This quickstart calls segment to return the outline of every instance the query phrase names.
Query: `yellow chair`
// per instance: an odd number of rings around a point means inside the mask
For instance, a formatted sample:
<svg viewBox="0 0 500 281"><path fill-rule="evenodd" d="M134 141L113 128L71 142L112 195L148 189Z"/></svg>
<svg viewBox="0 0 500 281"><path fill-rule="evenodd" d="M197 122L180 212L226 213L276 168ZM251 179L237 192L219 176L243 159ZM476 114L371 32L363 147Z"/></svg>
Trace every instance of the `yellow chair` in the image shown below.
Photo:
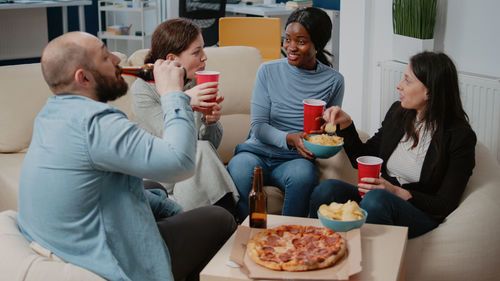
<svg viewBox="0 0 500 281"><path fill-rule="evenodd" d="M279 59L281 55L281 26L279 18L247 17L224 17L219 19L219 46L248 46L257 48L260 52L264 61Z"/></svg>

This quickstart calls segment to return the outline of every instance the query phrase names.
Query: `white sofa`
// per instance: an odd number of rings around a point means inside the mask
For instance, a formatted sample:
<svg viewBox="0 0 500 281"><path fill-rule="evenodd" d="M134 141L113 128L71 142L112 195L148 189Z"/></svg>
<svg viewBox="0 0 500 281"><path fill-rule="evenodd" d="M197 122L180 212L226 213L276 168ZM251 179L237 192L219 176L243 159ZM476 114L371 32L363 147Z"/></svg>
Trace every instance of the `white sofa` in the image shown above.
<svg viewBox="0 0 500 281"><path fill-rule="evenodd" d="M91 272L59 260L46 250L35 244L30 245L19 232L15 219L15 210L17 210L17 191L21 165L24 158L24 151L30 142L33 120L47 98L52 95L42 78L39 64L0 67L0 194L0 211L11 210L0 213L0 280L104 280ZM438 281L454 280L500 280L500 269L495 266L500 260L500 227L497 223L496 215L500 210L500 167L484 146L479 143L476 148L476 167L459 207L436 229L418 238L408 241L405 261L406 280L434 280ZM207 48L207 69L221 71L220 92L225 97L222 121L224 128L224 136L218 151L226 164L232 156L235 145L243 141L248 133L250 121L250 100L256 71L262 61L259 52L255 49L247 47L223 47L219 48ZM357 182L357 175L343 151L331 159L317 161L320 179L337 178L353 183ZM276 214L281 208L282 194L275 189L267 187L270 211ZM129 58L123 57L122 64L141 65L146 51L140 50ZM130 109L130 99L128 95L113 103L133 119ZM127 77L129 84L134 80Z"/></svg>

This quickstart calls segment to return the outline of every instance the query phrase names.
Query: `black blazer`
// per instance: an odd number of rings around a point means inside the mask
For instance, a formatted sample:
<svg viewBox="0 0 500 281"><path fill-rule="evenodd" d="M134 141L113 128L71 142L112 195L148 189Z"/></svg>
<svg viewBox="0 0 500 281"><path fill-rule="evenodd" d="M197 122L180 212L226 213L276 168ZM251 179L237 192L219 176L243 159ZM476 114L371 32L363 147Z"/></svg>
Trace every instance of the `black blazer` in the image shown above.
<svg viewBox="0 0 500 281"><path fill-rule="evenodd" d="M394 151L404 134L403 128L396 123L393 117L394 110L400 106L400 102L395 102L391 107L386 115L378 132L365 143L362 143L353 124L343 130L337 131L339 136L344 137L344 147L353 167L357 168L356 158L365 155L378 156L384 160L382 167L382 177L394 184L403 187L411 193L412 197L409 202L432 217L441 221L457 207L475 165L475 155L476 135L467 122L456 122L445 129L442 150L442 157L438 157L436 145L437 140L433 137L423 163L419 181L402 185L394 178L387 175L386 164L389 158Z"/></svg>

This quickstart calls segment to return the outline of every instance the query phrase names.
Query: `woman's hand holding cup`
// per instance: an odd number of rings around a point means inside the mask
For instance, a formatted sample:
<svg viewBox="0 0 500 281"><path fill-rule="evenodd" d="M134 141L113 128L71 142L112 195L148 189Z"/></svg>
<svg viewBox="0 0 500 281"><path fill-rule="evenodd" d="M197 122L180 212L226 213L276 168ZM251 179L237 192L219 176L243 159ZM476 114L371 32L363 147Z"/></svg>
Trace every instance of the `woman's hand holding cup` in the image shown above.
<svg viewBox="0 0 500 281"><path fill-rule="evenodd" d="M190 104L193 109L199 111L211 109L213 107L218 104L217 94L219 89L217 88L218 82L209 82L200 84L184 92L192 98ZM223 100L223 99L218 102Z"/></svg>
<svg viewBox="0 0 500 281"><path fill-rule="evenodd" d="M220 103L225 99L221 96L218 96L216 102L217 100L217 104L211 108L207 110L206 114L204 114L205 123L208 124L212 124L218 121L220 118L222 114L222 106Z"/></svg>

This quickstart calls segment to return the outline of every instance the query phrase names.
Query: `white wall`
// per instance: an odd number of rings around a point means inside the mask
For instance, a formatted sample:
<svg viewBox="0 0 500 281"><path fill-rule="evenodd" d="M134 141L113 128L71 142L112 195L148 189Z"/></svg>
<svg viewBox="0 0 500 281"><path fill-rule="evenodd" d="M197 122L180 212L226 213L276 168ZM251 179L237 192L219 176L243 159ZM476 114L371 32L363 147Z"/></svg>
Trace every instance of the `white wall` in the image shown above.
<svg viewBox="0 0 500 281"><path fill-rule="evenodd" d="M377 63L392 59L392 0L341 0L340 39L340 72L344 75L346 84L343 107L352 117L358 128L371 134L377 130L380 125L380 68ZM500 9L500 1L494 0L438 0L438 17L435 32L435 50L447 53L455 62L458 70L487 76L500 77L500 18L496 14Z"/></svg>
<svg viewBox="0 0 500 281"><path fill-rule="evenodd" d="M440 0L440 4L441 12L446 11L445 20L445 24L436 29L436 38L443 40L443 46L438 45L439 50L442 50L455 60L457 68L461 71L496 77L500 77L500 18L498 14L500 11L500 1L496 0L478 0L474 1L464 0L452 0L444 1Z"/></svg>
<svg viewBox="0 0 500 281"><path fill-rule="evenodd" d="M365 51L367 43L365 41L366 32L365 31L365 15L365 7L367 2L358 0L343 0L341 4L340 29L339 40L339 71L343 74L345 81L345 88L343 106L344 110L349 113L358 126L362 123L362 118L363 104L364 92L366 76L363 70L366 64L365 57L367 55Z"/></svg>

